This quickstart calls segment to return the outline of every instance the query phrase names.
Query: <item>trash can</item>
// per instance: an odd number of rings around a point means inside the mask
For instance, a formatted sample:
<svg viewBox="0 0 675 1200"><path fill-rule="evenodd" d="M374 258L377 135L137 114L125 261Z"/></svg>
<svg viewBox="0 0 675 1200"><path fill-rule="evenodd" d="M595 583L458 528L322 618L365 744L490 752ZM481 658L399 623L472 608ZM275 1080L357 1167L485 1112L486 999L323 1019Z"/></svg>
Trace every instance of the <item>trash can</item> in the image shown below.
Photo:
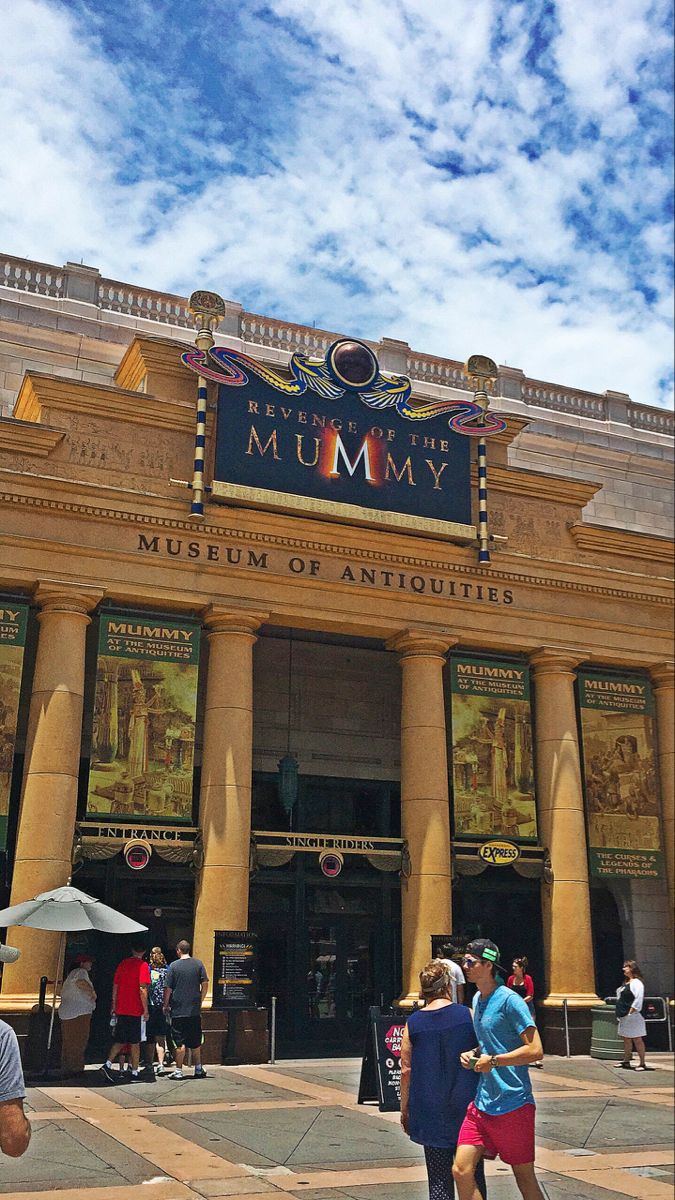
<svg viewBox="0 0 675 1200"><path fill-rule="evenodd" d="M615 1004L606 1003L601 1006L592 1008L592 1030L590 1054L592 1058L619 1061L623 1060L623 1041L617 1034L617 1021L615 1013Z"/></svg>

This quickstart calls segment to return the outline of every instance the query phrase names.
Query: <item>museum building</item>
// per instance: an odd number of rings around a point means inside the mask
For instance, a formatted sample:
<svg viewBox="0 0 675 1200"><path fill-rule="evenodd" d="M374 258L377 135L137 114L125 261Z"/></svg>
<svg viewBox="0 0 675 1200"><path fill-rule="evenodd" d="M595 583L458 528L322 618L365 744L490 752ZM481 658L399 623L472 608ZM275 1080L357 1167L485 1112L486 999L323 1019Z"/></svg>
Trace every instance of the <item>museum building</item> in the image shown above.
<svg viewBox="0 0 675 1200"><path fill-rule="evenodd" d="M62 268L6 256L0 260L0 842L4 907L68 882L137 918L167 954L186 936L209 969L207 1061L253 1054L275 995L282 1054L360 1049L369 1006L415 1003L418 972L440 943L490 936L505 960L528 956L546 1047L564 1053L563 1009L567 1010L572 1052L588 1051L591 1006L618 986L625 957L639 960L651 995L672 995L671 918L674 888L672 414L612 391L599 394L538 380L466 350L466 362L427 355L386 337L378 343L262 317L204 292L185 299L101 278L97 269L68 263ZM42 978L59 974L56 934L17 926L6 937L23 955L3 972L0 1009L23 1036ZM75 934L67 954L85 947L96 955L97 991L104 996L124 943L107 935ZM253 953L252 983L230 978L221 950L238 939ZM107 1037L107 1003L101 1003L96 1036Z"/></svg>

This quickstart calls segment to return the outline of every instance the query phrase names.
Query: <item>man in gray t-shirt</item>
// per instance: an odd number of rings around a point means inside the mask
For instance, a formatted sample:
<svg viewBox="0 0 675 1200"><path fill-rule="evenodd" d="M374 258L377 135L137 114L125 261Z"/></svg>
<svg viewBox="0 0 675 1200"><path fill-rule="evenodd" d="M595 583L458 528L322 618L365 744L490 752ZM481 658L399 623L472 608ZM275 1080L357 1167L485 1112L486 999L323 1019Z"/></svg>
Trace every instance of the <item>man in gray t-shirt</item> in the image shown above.
<svg viewBox="0 0 675 1200"><path fill-rule="evenodd" d="M165 977L163 1007L169 1018L170 1035L176 1049L175 1057L176 1069L168 1078L184 1079L182 1068L186 1048L191 1050L195 1078L205 1078L206 1073L201 1065L201 1052L202 1034L200 1014L202 1004L208 990L208 978L203 962L190 956L190 943L181 940L176 947L178 959L169 965Z"/></svg>
<svg viewBox="0 0 675 1200"><path fill-rule="evenodd" d="M20 1157L28 1147L31 1135L31 1127L24 1113L25 1086L17 1038L12 1028L0 1019L0 1149L5 1154L12 1157ZM0 946L0 953L5 947Z"/></svg>

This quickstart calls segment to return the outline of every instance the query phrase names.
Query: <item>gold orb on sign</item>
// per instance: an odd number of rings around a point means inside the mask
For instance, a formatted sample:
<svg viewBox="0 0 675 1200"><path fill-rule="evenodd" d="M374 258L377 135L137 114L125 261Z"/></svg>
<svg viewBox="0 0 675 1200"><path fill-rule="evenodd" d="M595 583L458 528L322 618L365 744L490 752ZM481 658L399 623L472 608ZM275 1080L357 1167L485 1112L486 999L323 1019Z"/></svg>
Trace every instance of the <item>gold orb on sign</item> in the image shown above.
<svg viewBox="0 0 675 1200"><path fill-rule="evenodd" d="M188 308L192 315L198 317L216 318L221 319L225 314L225 302L217 293L205 290L196 290L190 296L188 302Z"/></svg>
<svg viewBox="0 0 675 1200"><path fill-rule="evenodd" d="M465 371L467 375L482 379L496 380L498 377L498 369L496 363L488 357L483 355L471 355L468 359L465 365Z"/></svg>

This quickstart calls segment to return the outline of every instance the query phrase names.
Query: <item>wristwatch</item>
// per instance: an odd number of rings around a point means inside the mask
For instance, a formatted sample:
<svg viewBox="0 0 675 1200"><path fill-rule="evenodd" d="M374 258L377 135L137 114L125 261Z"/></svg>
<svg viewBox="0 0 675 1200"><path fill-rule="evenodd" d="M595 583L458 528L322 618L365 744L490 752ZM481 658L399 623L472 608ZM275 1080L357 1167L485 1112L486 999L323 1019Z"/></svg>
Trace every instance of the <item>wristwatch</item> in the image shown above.
<svg viewBox="0 0 675 1200"><path fill-rule="evenodd" d="M490 1068L494 1070L497 1066L497 1055L493 1054L490 1059Z"/></svg>

